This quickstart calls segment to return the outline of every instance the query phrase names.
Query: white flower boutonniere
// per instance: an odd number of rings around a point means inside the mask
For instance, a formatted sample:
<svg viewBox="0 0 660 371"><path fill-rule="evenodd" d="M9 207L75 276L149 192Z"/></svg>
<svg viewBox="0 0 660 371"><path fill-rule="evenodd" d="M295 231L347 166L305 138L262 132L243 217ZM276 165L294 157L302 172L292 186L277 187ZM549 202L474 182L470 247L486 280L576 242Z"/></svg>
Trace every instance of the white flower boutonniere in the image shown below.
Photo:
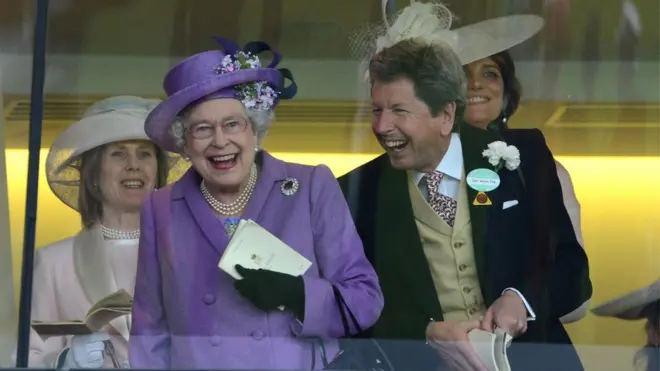
<svg viewBox="0 0 660 371"><path fill-rule="evenodd" d="M521 163L519 150L515 146L509 145L502 141L496 141L489 144L487 149L482 152L483 157L488 158L489 163L494 166L496 172L505 167L509 170L515 170L519 167Z"/></svg>

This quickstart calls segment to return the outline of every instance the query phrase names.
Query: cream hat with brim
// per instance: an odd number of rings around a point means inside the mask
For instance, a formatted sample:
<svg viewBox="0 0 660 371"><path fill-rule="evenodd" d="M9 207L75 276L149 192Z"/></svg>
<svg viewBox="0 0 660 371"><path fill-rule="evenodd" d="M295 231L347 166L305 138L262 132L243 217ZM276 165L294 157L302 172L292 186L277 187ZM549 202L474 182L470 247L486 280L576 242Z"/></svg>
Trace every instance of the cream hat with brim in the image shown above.
<svg viewBox="0 0 660 371"><path fill-rule="evenodd" d="M423 2L411 0L409 5L390 20L386 15L387 0L382 0L383 23L368 26L358 31L351 36L351 45L352 53L360 59L367 60L384 48L389 47L405 39L418 39L430 42L440 42L450 45L459 58L463 65L488 57L511 48L527 40L539 31L544 26L544 21L541 17L534 15L514 15L490 19L451 30L452 23L455 17L447 7L438 2Z"/></svg>
<svg viewBox="0 0 660 371"><path fill-rule="evenodd" d="M654 302L660 300L660 279L649 285L606 302L591 309L594 315L605 317L613 317L628 320L642 319L644 317L642 313L645 307Z"/></svg>
<svg viewBox="0 0 660 371"><path fill-rule="evenodd" d="M78 211L78 192L80 184L80 158L83 153L100 146L115 142L134 140L142 140L151 141L144 130L144 123L148 114L160 101L131 96L118 96L103 100L90 107L81 119L65 129L53 142L46 159L46 177L49 185L54 194L64 203L74 209ZM168 163L170 171L168 182L179 178L184 170L185 164L180 155L168 153Z"/></svg>

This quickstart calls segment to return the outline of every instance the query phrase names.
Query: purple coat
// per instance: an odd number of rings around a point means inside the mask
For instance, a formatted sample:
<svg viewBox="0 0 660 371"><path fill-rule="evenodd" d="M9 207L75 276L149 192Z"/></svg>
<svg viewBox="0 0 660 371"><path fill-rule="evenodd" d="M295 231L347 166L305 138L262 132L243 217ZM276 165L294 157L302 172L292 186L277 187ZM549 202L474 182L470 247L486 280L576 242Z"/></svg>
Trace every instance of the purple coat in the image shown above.
<svg viewBox="0 0 660 371"><path fill-rule="evenodd" d="M205 201L199 189L200 177L192 168L177 182L152 194L144 203L141 218L141 235L129 351L131 367L147 369L285 369L294 370L309 369L312 364L312 337L337 338L343 335L343 327L334 297L331 282L337 286L363 328L368 328L376 322L383 307L383 296L374 270L365 257L362 244L337 181L329 169L322 165L313 167L283 162L263 151L263 170L243 217L254 220L314 263L304 276L305 292L305 322L301 325L289 311L263 312L239 295L234 286L234 279L218 268L218 262L228 242L222 224ZM288 177L296 178L300 185L297 193L288 197L281 192L281 184ZM329 357L337 353L337 341L325 341ZM320 352L316 349L316 368L321 368Z"/></svg>

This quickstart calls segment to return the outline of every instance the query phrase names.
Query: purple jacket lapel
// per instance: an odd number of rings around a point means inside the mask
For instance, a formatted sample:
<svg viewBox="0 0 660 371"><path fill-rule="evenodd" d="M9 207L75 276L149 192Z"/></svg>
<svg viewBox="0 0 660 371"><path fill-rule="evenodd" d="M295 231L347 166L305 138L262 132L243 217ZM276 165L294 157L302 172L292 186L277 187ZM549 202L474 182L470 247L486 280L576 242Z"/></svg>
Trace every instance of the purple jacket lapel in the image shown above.
<svg viewBox="0 0 660 371"><path fill-rule="evenodd" d="M202 195L199 187L201 179L192 166L184 175L181 179L181 181L176 183L173 189L173 199L183 198L188 206L191 214L204 235L208 240L218 254L222 255L228 242L228 239L224 232L223 226L210 207Z"/></svg>
<svg viewBox="0 0 660 371"><path fill-rule="evenodd" d="M267 151L262 151L257 154L257 163L261 164L260 169L261 172L253 194L241 219L251 219L257 222L260 214L267 202L269 208L277 209L282 197L271 197L273 192L280 192L280 184L287 178L286 165L284 162L273 157Z"/></svg>

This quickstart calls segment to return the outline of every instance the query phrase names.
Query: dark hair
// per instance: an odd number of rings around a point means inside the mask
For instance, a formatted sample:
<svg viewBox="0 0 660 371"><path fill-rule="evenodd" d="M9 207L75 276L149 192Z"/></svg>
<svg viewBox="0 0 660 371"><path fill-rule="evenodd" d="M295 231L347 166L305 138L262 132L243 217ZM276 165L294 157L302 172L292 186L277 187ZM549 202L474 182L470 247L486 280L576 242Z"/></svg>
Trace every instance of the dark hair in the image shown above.
<svg viewBox="0 0 660 371"><path fill-rule="evenodd" d="M519 105L522 93L522 87L515 73L515 65L509 52L506 50L488 57L498 66L502 77L503 85L503 100L507 102L496 122L503 128L506 128L508 120L516 111Z"/></svg>
<svg viewBox="0 0 660 371"><path fill-rule="evenodd" d="M648 305L643 309L642 314L647 320L645 328L647 335L647 344L635 355L635 363L642 362L646 362L646 371L656 371L660 370L660 300L656 300Z"/></svg>
<svg viewBox="0 0 660 371"><path fill-rule="evenodd" d="M407 39L397 43L391 47L385 48L374 56L369 63L369 75L372 86L375 82L389 83L404 78L410 80L414 87L416 97L426 104L433 117L437 116L451 102L456 102L456 117L462 117L465 105L466 95L466 78L459 59L450 46L437 43L429 43L413 39Z"/></svg>
<svg viewBox="0 0 660 371"><path fill-rule="evenodd" d="M81 156L79 165L80 179L80 183L78 195L78 210L80 214L83 228L87 229L102 219L103 213L103 207L102 205L103 197L98 186L101 175L101 159L108 145L103 145L84 152ZM159 188L167 184L167 180L169 171L168 154L153 144L156 149L157 163L157 183L156 187Z"/></svg>

